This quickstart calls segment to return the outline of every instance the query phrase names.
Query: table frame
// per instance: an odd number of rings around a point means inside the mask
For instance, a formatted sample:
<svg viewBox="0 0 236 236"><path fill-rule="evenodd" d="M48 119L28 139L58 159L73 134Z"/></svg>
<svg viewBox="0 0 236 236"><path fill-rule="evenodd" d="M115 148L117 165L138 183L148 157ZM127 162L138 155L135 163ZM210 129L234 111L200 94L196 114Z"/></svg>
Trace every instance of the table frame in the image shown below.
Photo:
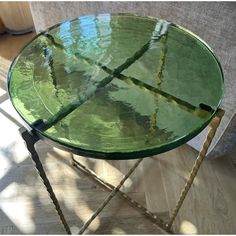
<svg viewBox="0 0 236 236"><path fill-rule="evenodd" d="M117 194L127 201L133 207L140 211L161 229L165 233L173 233L172 226L177 215L179 211L199 169L207 153L209 147L213 139L217 129L225 112L221 109L218 109L214 117L211 121L209 125L210 128L200 151L195 162L194 163L189 176L182 190L181 191L180 196L173 211L170 213L170 217L168 222L166 222L131 198L125 193L120 190L120 189L124 183L138 166L142 161L144 159L138 159L133 166L116 187L102 179L94 172L83 165L77 161L73 158L73 154L71 154L71 161L73 166L91 177L99 184L111 191L109 195L105 199L99 206L92 216L90 217L88 221L84 223L78 234L83 234L90 224L99 214L112 198ZM46 188L53 203L67 234L71 234L70 228L65 218L55 194L47 176L45 172L37 152L35 148L35 145L40 138L34 132L28 131L25 127L21 127L19 130L20 133L25 142L31 158Z"/></svg>

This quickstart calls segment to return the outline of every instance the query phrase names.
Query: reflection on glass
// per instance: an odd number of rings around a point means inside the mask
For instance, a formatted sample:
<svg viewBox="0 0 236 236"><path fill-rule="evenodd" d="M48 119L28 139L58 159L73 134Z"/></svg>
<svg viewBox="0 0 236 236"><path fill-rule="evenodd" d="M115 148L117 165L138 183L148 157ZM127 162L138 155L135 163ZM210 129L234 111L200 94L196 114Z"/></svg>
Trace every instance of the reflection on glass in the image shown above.
<svg viewBox="0 0 236 236"><path fill-rule="evenodd" d="M120 15L100 14L77 18L72 21L67 21L40 35L26 46L14 62L10 75L9 91L15 108L26 121L43 135L54 141L92 155L97 155L104 158L123 158L145 156L155 154L170 149L187 141L205 127L213 115L222 98L223 80L220 67L214 56L206 46L191 34L163 20L122 14ZM34 127L35 122L40 119L44 121L40 126Z"/></svg>

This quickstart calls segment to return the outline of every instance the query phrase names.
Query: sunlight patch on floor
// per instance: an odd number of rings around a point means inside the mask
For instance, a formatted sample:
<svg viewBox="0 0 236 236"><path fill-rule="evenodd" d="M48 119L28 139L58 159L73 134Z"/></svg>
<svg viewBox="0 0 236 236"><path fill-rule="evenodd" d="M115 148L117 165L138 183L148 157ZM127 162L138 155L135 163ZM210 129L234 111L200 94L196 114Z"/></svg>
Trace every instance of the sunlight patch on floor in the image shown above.
<svg viewBox="0 0 236 236"><path fill-rule="evenodd" d="M86 205L85 203L84 205L79 205L81 206L74 208L75 210L75 212L78 216L83 222L83 223L87 222L87 221L90 217L91 216L92 216L94 212L87 206ZM98 217L97 217L93 220L92 224L89 225L88 229L94 231L98 229L100 225L100 221ZM77 210L75 209L77 208Z"/></svg>
<svg viewBox="0 0 236 236"><path fill-rule="evenodd" d="M10 100L8 98L8 100L0 104L0 121L1 119L0 125L0 129L2 134L4 134L2 137L0 145L0 154L2 153L4 157L11 158L11 161L16 163L20 163L25 160L28 156L28 152L24 145L24 143L17 129L19 129L20 128L18 123L19 123L20 118L18 114L16 112L11 104ZM14 120L9 120L11 116ZM6 117L6 113L9 116L9 117ZM16 120L16 122L13 121Z"/></svg>
<svg viewBox="0 0 236 236"><path fill-rule="evenodd" d="M11 164L7 157L2 153L1 152L1 146L0 148L0 158L1 162L0 169L0 180L4 175L5 177L6 172L11 168Z"/></svg>
<svg viewBox="0 0 236 236"><path fill-rule="evenodd" d="M73 235L74 234L78 234L78 233L80 229L78 226L74 226L74 225L70 227L70 229Z"/></svg>
<svg viewBox="0 0 236 236"><path fill-rule="evenodd" d="M1 56L0 57L1 65L0 70L1 68L1 71L7 72L8 69L11 63L11 60L8 59ZM0 74L3 75L3 73Z"/></svg>
<svg viewBox="0 0 236 236"><path fill-rule="evenodd" d="M120 228L116 227L115 226L112 230L112 234L127 234L125 231Z"/></svg>
<svg viewBox="0 0 236 236"><path fill-rule="evenodd" d="M6 92L5 90L0 87L0 96L4 95Z"/></svg>
<svg viewBox="0 0 236 236"><path fill-rule="evenodd" d="M20 192L19 191L20 186L16 183L12 183L6 187L0 194L0 207L2 210L13 223L24 233L34 233L35 229L35 225L32 219L32 211L33 205L30 198L27 196L15 196L16 192ZM24 206L27 205L27 207Z"/></svg>
<svg viewBox="0 0 236 236"><path fill-rule="evenodd" d="M180 227L180 234L197 234L198 232L196 226L190 222L186 220L185 220L181 222Z"/></svg>

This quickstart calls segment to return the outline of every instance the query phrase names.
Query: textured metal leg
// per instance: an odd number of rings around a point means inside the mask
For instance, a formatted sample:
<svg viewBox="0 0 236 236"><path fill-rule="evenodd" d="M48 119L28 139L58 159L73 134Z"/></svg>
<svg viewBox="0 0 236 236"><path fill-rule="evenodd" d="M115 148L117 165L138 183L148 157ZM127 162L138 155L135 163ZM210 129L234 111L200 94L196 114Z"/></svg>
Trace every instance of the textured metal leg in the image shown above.
<svg viewBox="0 0 236 236"><path fill-rule="evenodd" d="M173 211L170 220L167 225L167 228L170 229L179 211L188 192L200 167L201 164L205 157L209 147L211 143L217 129L224 114L224 111L220 109L219 109L216 114L216 115L213 119L210 124L210 129L205 140L202 148L196 160L190 173L189 179L187 181L180 195L180 196L179 200L178 200L174 210Z"/></svg>
<svg viewBox="0 0 236 236"><path fill-rule="evenodd" d="M120 190L119 189L117 193L133 207L135 208L147 217L162 230L165 232L163 233L167 233L166 223L156 215L148 210L143 206L134 200L125 193ZM94 172L79 162L74 159L72 154L71 159L72 165L73 165L78 169L84 173L88 175L95 181L107 189L111 191L116 187L101 178ZM170 232L168 232L168 233L172 233Z"/></svg>
<svg viewBox="0 0 236 236"><path fill-rule="evenodd" d="M58 201L48 179L44 170L42 164L36 151L34 146L37 141L39 140L37 136L31 134L23 127L19 129L19 131L26 144L27 148L30 153L31 157L40 176L53 202L57 212L63 225L65 229L68 234L72 234L71 233L70 229L66 221L61 209Z"/></svg>
<svg viewBox="0 0 236 236"><path fill-rule="evenodd" d="M119 190L124 183L137 167L141 162L144 159L139 159L129 171L120 182L118 186L114 188L111 192L101 204L87 222L83 225L78 234L82 234L87 228L90 224L97 216L109 202L115 195Z"/></svg>

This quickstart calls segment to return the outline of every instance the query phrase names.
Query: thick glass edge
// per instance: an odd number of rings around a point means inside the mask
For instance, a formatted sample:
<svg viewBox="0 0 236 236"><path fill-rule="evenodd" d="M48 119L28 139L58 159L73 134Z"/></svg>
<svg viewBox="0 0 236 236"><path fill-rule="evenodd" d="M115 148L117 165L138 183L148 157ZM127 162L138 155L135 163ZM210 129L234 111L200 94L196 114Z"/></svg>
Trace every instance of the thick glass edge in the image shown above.
<svg viewBox="0 0 236 236"><path fill-rule="evenodd" d="M138 14L126 13L96 13L98 14L93 14L81 16L75 18L71 20L64 20L59 23L52 26L41 32L34 37L21 48L16 56L13 60L10 66L7 76L7 92L9 96L11 102L13 106L17 112L23 120L33 131L37 135L43 140L50 144L50 143L59 148L65 150L81 155L100 159L114 160L131 159L142 158L158 154L169 151L175 148L184 144L189 141L196 136L205 128L206 128L211 121L215 116L217 109L215 110L209 118L200 128L196 129L191 133L181 137L173 142L167 143L160 147L153 147L153 148L127 152L103 152L85 149L79 148L60 141L52 138L46 134L29 124L21 114L15 106L10 93L10 85L12 69L16 63L20 56L23 50L29 45L37 38L41 35L59 26L65 22L72 22L78 19L85 17L101 15L109 14L115 16L123 15L124 16L134 16L148 19L156 21L157 20L161 20L161 18L150 16L143 16ZM199 41L205 46L215 59L220 69L222 77L222 81L224 85L224 76L222 67L219 61L214 52L207 43L198 36L191 31L183 27L171 22L171 25L180 29L184 31ZM217 106L218 109L224 97L224 86L222 86L222 95Z"/></svg>
<svg viewBox="0 0 236 236"><path fill-rule="evenodd" d="M209 122L209 123L206 123L201 127L192 132L192 133L185 136L181 137L173 142L167 143L166 144L161 146L162 147L156 147L148 149L144 149L135 151L125 152L103 152L86 149L79 148L54 139L45 134L42 134L38 129L35 134L39 136L40 138L41 139L54 146L62 150L71 152L74 154L80 155L86 157L98 159L113 160L122 160L133 159L144 158L160 154L174 149L184 144L185 144L197 135L204 129L206 128L210 122L215 116L215 113L211 118Z"/></svg>

